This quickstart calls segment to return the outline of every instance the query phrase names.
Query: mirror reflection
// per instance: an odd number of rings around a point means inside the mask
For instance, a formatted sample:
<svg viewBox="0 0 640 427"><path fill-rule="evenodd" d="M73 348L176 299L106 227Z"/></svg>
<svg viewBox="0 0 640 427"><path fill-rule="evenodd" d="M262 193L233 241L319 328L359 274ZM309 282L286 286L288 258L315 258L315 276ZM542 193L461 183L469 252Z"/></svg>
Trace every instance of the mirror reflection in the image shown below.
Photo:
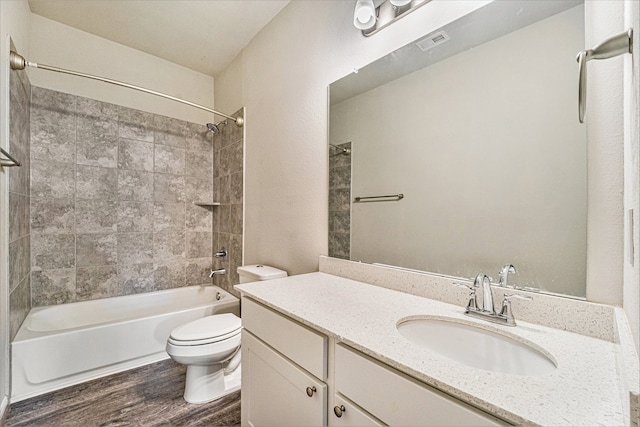
<svg viewBox="0 0 640 427"><path fill-rule="evenodd" d="M494 2L330 85L330 132L329 136L330 194L329 255L363 262L384 264L470 279L481 271L498 281L498 273L504 264L513 264L517 271L509 277L510 283L577 297L585 297L586 255L586 130L577 120L577 78L576 53L584 47L584 7L579 1ZM355 198L399 195L403 198L365 199L355 203Z"/></svg>

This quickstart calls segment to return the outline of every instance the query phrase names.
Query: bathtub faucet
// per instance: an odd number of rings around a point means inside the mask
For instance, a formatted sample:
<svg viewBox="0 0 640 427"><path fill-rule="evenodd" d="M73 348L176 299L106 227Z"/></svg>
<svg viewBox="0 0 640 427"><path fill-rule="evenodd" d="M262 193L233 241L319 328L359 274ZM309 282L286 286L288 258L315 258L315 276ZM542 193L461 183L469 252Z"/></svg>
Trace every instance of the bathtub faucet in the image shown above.
<svg viewBox="0 0 640 427"><path fill-rule="evenodd" d="M211 270L211 272L209 276L211 278L215 275L222 275L226 274L226 270L223 268L219 269Z"/></svg>
<svg viewBox="0 0 640 427"><path fill-rule="evenodd" d="M227 252L225 248L223 246L222 250L214 253L213 256L217 258L223 258L227 256Z"/></svg>

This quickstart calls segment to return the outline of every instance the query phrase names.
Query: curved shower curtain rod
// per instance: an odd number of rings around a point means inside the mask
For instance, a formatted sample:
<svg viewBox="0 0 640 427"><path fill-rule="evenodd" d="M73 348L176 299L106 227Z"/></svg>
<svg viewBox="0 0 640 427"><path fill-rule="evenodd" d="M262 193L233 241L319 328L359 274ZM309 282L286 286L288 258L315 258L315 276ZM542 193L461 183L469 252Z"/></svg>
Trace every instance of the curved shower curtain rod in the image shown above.
<svg viewBox="0 0 640 427"><path fill-rule="evenodd" d="M233 117L201 105L159 92L119 81L93 75L60 68L47 65L30 62L14 51L10 51L10 65L12 70L23 70L27 66L50 71L77 76L100 81L111 84L127 88L136 90L168 99L175 101L197 108L201 109L222 117L232 120L240 127L244 124L244 117Z"/></svg>

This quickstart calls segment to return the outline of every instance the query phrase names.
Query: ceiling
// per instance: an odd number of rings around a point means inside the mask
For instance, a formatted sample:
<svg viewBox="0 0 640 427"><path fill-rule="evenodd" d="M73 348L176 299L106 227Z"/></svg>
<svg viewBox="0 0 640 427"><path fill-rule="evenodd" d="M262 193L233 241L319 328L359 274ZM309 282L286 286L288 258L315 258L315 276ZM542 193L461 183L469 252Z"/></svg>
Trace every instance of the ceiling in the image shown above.
<svg viewBox="0 0 640 427"><path fill-rule="evenodd" d="M289 2L288 0L82 0L28 0L32 12L58 22L184 66L211 76L217 76L261 29L267 25Z"/></svg>

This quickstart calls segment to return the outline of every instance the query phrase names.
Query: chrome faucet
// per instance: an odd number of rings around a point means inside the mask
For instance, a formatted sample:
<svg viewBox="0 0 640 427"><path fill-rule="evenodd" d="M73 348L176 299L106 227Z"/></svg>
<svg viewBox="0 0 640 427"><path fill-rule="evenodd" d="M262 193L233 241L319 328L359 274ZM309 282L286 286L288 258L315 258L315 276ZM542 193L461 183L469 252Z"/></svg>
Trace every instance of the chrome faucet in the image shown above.
<svg viewBox="0 0 640 427"><path fill-rule="evenodd" d="M453 283L453 285L466 288L470 290L469 300L464 314L469 316L478 318L495 323L503 324L509 326L515 326L516 324L511 308L511 299L515 298L522 299L531 300L532 298L526 295L505 294L500 313L496 313L494 304L491 286L491 279L486 275L480 272L476 277L472 286L457 283ZM483 295L482 308L478 307L476 292L478 288L482 288Z"/></svg>
<svg viewBox="0 0 640 427"><path fill-rule="evenodd" d="M515 267L511 264L508 264L504 265L499 273L499 286L504 287L508 287L508 277L509 273L516 273L516 271ZM515 289L515 284L514 287Z"/></svg>
<svg viewBox="0 0 640 427"><path fill-rule="evenodd" d="M481 311L495 314L490 278L486 274L481 273L476 276L473 287L477 288L481 287L483 295L482 307Z"/></svg>
<svg viewBox="0 0 640 427"><path fill-rule="evenodd" d="M220 269L211 270L211 272L209 276L211 278L215 275L222 275L226 274L226 269L222 268Z"/></svg>

